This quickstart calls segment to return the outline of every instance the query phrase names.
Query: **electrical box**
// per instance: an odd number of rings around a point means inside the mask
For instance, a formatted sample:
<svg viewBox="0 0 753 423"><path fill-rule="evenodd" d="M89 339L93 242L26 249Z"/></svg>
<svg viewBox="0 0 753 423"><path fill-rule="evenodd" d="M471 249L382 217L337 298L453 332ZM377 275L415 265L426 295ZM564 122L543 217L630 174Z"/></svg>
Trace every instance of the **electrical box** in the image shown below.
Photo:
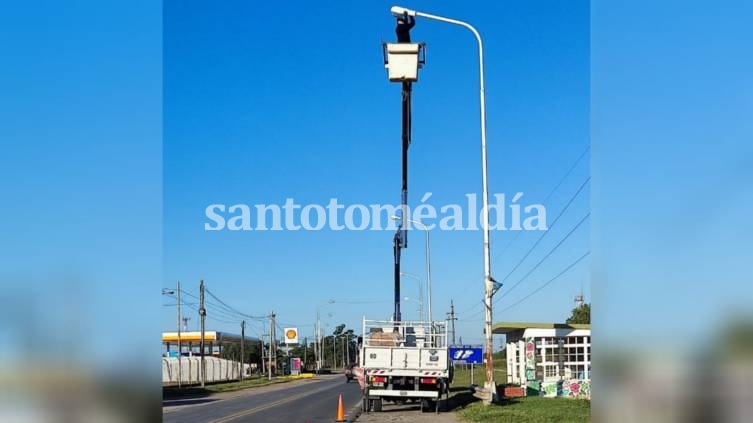
<svg viewBox="0 0 753 423"><path fill-rule="evenodd" d="M425 45L417 43L385 43L383 47L385 66L388 70L388 74L390 82L416 82L418 79L418 70L425 64Z"/></svg>

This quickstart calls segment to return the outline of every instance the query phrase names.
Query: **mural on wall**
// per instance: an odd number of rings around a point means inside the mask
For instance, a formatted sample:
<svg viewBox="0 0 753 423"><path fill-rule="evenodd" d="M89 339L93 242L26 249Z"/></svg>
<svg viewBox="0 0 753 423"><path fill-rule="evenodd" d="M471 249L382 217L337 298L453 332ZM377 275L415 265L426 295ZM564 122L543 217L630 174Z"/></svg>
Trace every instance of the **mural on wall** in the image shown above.
<svg viewBox="0 0 753 423"><path fill-rule="evenodd" d="M535 380L535 371L536 367L535 352L535 346L533 338L526 338L525 350L526 362L526 379L530 381L531 380Z"/></svg>
<svg viewBox="0 0 753 423"><path fill-rule="evenodd" d="M563 381L562 391L560 396L576 398L590 398L591 394L590 387L590 381L578 380Z"/></svg>
<svg viewBox="0 0 753 423"><path fill-rule="evenodd" d="M541 395L545 397L562 397L575 398L590 399L591 395L591 390L590 381L580 380L563 380L565 381L549 382L542 383L541 388Z"/></svg>
<svg viewBox="0 0 753 423"><path fill-rule="evenodd" d="M540 386L542 386L541 393L542 391L542 396L547 397L554 397L558 396L558 388L559 382L545 382Z"/></svg>

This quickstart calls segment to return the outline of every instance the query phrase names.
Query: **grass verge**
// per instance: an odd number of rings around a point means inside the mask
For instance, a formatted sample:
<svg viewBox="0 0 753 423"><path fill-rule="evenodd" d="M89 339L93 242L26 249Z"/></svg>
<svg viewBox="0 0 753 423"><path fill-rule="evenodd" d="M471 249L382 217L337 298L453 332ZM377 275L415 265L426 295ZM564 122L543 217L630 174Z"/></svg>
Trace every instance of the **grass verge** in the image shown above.
<svg viewBox="0 0 753 423"><path fill-rule="evenodd" d="M453 382L450 389L450 396L449 409L457 412L458 416L464 421L481 423L507 421L514 421L518 423L569 422L590 422L590 400L562 398L527 397L511 399L504 399L498 404L486 406L471 394L468 388L471 384L471 369L456 368ZM473 373L473 380L476 385L483 386L485 379L485 370L483 366L475 366ZM498 384L507 380L505 372L495 371L495 380Z"/></svg>
<svg viewBox="0 0 753 423"><path fill-rule="evenodd" d="M459 416L464 420L472 422L487 422L514 421L518 423L569 422L590 422L590 400L559 398L525 397L513 399L503 400L503 403L486 406L480 402L476 402L459 411Z"/></svg>

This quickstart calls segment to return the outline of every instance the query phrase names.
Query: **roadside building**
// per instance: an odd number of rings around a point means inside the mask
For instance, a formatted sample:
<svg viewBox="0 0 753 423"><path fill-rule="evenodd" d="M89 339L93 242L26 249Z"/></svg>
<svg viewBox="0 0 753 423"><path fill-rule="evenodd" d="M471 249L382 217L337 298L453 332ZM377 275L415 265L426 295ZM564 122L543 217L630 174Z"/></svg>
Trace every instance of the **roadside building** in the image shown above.
<svg viewBox="0 0 753 423"><path fill-rule="evenodd" d="M527 323L505 322L495 324L493 334L504 334L506 338L507 368L507 385L520 385L529 396L591 398L591 330L589 324L537 323Z"/></svg>

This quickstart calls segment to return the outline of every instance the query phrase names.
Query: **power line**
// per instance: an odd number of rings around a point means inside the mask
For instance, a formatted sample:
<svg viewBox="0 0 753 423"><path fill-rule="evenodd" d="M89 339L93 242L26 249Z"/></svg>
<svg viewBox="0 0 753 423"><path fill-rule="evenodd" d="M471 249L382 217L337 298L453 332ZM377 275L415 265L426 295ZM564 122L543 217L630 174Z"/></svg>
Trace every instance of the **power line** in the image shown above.
<svg viewBox="0 0 753 423"><path fill-rule="evenodd" d="M512 274L528 257L555 225L582 191L591 179L589 175L583 182L575 193L574 193L549 226L548 230L543 232L535 242L502 281L505 282ZM524 280L550 256L583 222L590 215L590 211L581 220L565 237L561 239L551 251L530 270L527 274L505 293L506 295ZM484 302L481 302L465 310L465 313L471 311ZM499 300L501 296L495 301L495 305ZM472 315L479 314L477 312Z"/></svg>
<svg viewBox="0 0 753 423"><path fill-rule="evenodd" d="M217 321L217 322L229 324L235 324L239 322L240 321L231 321L219 318L207 313L206 318ZM198 307L189 305L188 307L197 312L198 314L199 310Z"/></svg>
<svg viewBox="0 0 753 423"><path fill-rule="evenodd" d="M267 316L252 316L241 312L225 303L216 296L210 291L210 290L206 289L205 290L208 294L222 305L227 309L239 315L247 318L252 319L260 320L265 318Z"/></svg>
<svg viewBox="0 0 753 423"><path fill-rule="evenodd" d="M502 280L503 284L509 278L528 257L531 253L539 244L542 241L572 204L574 201L583 190L590 180L590 175L583 182L575 193L570 198L549 226L548 230L544 231L541 235L525 254Z"/></svg>
<svg viewBox="0 0 753 423"><path fill-rule="evenodd" d="M569 176L570 176L577 166L590 150L590 144L588 144L581 153L549 193L542 202L542 204L546 204ZM511 245L518 239L522 232L518 230L512 240L498 253L493 257L495 261L508 250ZM463 310L459 313L465 313L474 309L484 302L476 303L472 306ZM471 282L475 282L475 278L469 282ZM478 278L478 279L482 279L483 275Z"/></svg>
<svg viewBox="0 0 753 423"><path fill-rule="evenodd" d="M561 177L557 183L544 199L541 202L541 204L546 204L569 176L570 176L580 162L586 155L590 149L590 144L585 147L585 148L562 177ZM496 254L494 258L495 260L504 254L509 248L518 238L523 231L517 231L515 235L506 245L500 252Z"/></svg>
<svg viewBox="0 0 753 423"><path fill-rule="evenodd" d="M215 304L210 301L205 301L205 305L208 310L221 316L227 319L232 319L234 324L243 320L243 316L233 313L227 311L219 306ZM193 298L198 300L197 296L187 291L183 293Z"/></svg>
<svg viewBox="0 0 753 423"><path fill-rule="evenodd" d="M503 312L507 311L515 307L537 293L547 286L552 282L562 276L590 254L590 250L577 259L555 276L540 286L530 293L514 303L500 311Z"/></svg>
<svg viewBox="0 0 753 423"><path fill-rule="evenodd" d="M205 288L205 292L209 294L214 300L221 304L219 305L210 301L205 301L205 304L209 310L214 312L227 319L233 319L233 323L237 323L245 319L264 320L266 316L251 316L241 312L229 306L212 293L210 290ZM188 292L184 292L188 295L198 300L198 297Z"/></svg>
<svg viewBox="0 0 753 423"><path fill-rule="evenodd" d="M505 296L510 294L509 293L514 289L543 264L543 262L547 259L570 237L590 216L590 212L589 212L579 220L579 221L550 251L519 280L511 288L505 292ZM474 317L473 316L479 315L483 310L483 309L472 314L471 317L461 320L469 321L473 321ZM495 306L503 297L501 296L494 301Z"/></svg>
<svg viewBox="0 0 753 423"><path fill-rule="evenodd" d="M517 282L505 292L505 295L509 295L509 293L522 283L531 274L548 258L580 227L590 216L590 212L589 212L579 220L579 221L553 248L538 262ZM500 296L495 303L499 301L504 296Z"/></svg>

